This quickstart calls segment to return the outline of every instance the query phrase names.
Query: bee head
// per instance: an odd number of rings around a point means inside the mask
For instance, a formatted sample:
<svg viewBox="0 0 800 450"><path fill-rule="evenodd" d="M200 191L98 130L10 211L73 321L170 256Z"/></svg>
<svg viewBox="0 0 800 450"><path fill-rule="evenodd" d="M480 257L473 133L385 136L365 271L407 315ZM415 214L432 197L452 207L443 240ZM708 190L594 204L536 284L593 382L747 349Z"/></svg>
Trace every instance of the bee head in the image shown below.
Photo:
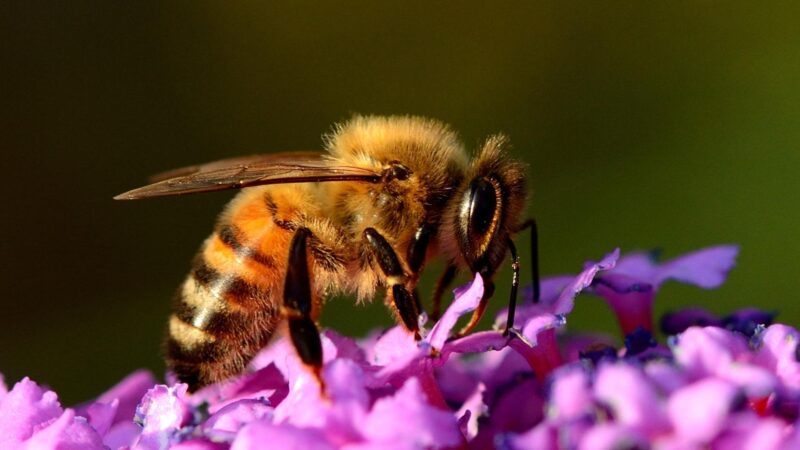
<svg viewBox="0 0 800 450"><path fill-rule="evenodd" d="M503 136L493 136L487 140L478 156L472 163L468 175L449 205L444 222L444 232L455 238L455 248L451 245L450 251L456 253L454 259L460 260L473 272L477 272L490 277L502 262L507 251L507 238L518 227L526 199L524 166L520 163L509 159L503 150L506 141Z"/></svg>

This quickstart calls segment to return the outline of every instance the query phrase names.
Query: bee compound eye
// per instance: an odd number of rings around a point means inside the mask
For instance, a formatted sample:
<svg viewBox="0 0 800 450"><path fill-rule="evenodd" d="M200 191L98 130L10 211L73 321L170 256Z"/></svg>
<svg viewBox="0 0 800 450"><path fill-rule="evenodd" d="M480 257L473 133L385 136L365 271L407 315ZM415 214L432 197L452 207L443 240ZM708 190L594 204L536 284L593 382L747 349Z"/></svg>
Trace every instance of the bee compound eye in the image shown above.
<svg viewBox="0 0 800 450"><path fill-rule="evenodd" d="M496 221L496 215L498 204L497 190L494 184L489 179L482 178L473 181L470 185L467 223L468 225L468 234L470 238L482 241L485 236L491 232Z"/></svg>

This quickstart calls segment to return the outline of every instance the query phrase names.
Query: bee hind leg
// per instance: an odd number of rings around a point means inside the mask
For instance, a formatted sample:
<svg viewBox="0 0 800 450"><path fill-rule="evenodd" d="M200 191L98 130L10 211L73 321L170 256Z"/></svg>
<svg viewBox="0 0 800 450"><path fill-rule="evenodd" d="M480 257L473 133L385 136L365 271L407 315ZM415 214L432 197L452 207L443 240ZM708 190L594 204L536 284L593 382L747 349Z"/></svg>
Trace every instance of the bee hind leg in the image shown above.
<svg viewBox="0 0 800 450"><path fill-rule="evenodd" d="M324 382L321 376L323 361L322 346L319 331L312 317L313 301L311 282L308 260L308 239L312 233L306 228L298 228L291 242L289 254L288 267L284 288L283 305L283 313L287 320L290 339L300 359L311 369L320 385L321 391L325 392Z"/></svg>
<svg viewBox="0 0 800 450"><path fill-rule="evenodd" d="M364 236L384 275L387 283L387 303L393 306L404 326L414 334L416 340L420 340L419 327L419 320L420 310L418 306L418 297L408 290L406 286L408 278L405 274L395 251L381 234L372 228L366 228L364 232Z"/></svg>

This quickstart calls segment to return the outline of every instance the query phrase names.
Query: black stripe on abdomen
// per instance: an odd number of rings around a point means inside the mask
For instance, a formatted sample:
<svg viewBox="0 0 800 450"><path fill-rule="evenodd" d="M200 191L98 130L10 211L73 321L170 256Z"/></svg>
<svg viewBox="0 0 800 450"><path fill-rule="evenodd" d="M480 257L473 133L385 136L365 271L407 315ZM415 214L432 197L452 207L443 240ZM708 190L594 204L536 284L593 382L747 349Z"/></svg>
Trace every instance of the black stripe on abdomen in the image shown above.
<svg viewBox="0 0 800 450"><path fill-rule="evenodd" d="M221 242L233 250L236 254L253 260L264 266L271 268L275 268L275 261L272 257L261 252L256 249L242 243L243 234L239 228L232 224L227 224L220 227L216 232Z"/></svg>

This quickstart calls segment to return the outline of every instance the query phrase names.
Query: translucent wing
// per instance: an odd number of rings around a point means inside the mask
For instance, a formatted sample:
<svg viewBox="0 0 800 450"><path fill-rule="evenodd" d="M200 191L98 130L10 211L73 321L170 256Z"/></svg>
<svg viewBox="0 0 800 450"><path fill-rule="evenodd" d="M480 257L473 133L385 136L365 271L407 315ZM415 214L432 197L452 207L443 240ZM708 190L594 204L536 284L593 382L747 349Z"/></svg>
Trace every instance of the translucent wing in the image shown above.
<svg viewBox="0 0 800 450"><path fill-rule="evenodd" d="M349 181L376 182L380 180L380 173L366 168L339 165L324 158L324 154L317 152L286 152L281 153L233 158L173 170L150 177L153 183L124 193L113 198L120 200L131 200L155 197L190 194L271 184L310 182Z"/></svg>

